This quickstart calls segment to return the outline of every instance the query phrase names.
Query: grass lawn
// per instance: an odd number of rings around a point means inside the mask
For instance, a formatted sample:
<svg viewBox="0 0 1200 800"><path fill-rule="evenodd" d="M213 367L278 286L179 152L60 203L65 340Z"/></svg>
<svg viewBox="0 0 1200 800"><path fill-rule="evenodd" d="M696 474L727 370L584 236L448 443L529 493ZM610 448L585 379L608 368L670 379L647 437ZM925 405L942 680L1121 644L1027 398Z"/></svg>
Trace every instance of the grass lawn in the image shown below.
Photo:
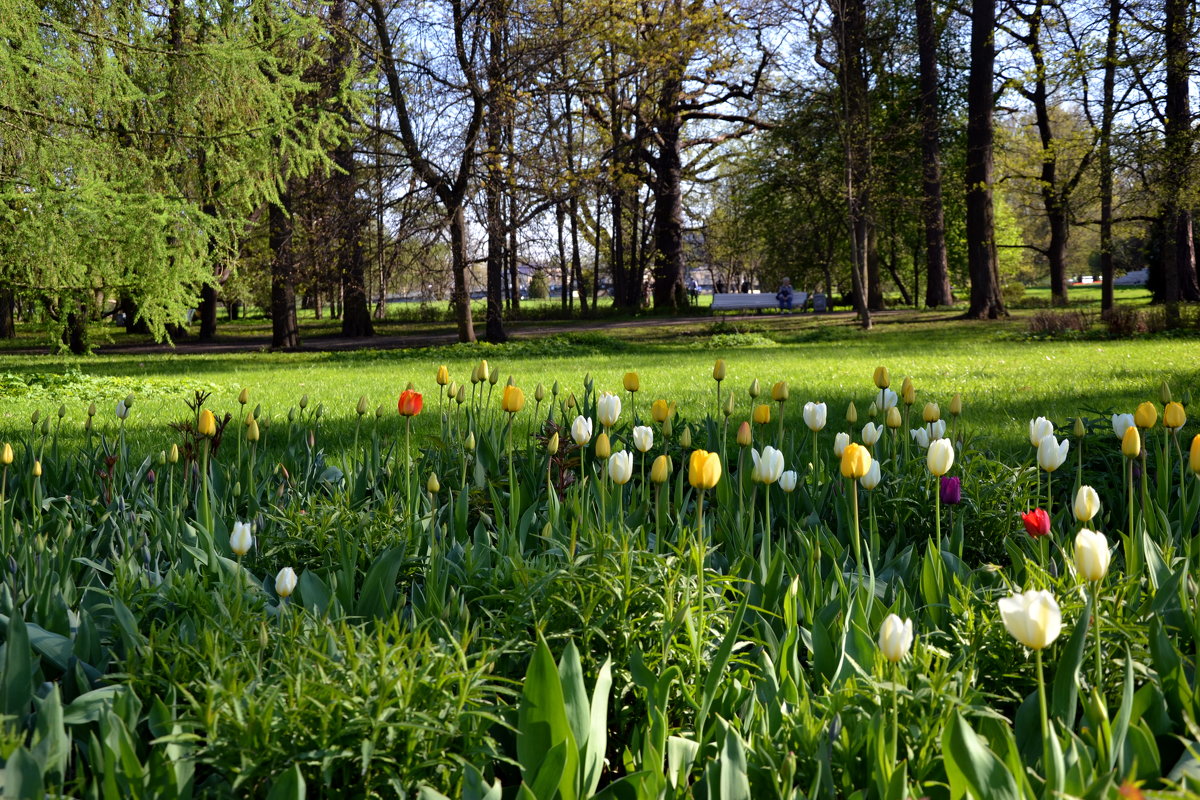
<svg viewBox="0 0 1200 800"><path fill-rule="evenodd" d="M66 423L78 426L90 401L101 405L101 431L112 424L111 405L132 391L138 401L129 423L131 436L161 436L164 420L187 415L183 401L196 389L213 392L217 407L233 408L243 386L269 415L282 416L305 394L324 406L334 448L361 395L393 412L396 395L410 381L436 404L435 368L444 362L455 379L463 380L478 358L487 358L504 381L508 376L531 392L536 384L558 382L576 392L588 373L599 389L620 390L623 372L640 372L645 402L661 396L678 402L685 418L697 419L713 408L714 384L707 376L716 357L728 361L727 387L738 393L736 418L745 418L751 409L745 391L756 377L766 390L775 380L789 381L793 400L789 410L798 422L800 404L809 399L827 401L839 420L851 400L865 413L873 390L870 376L876 364L888 365L897 381L910 374L917 387L919 404L931 399L945 405L955 393L963 394L968 422L1002 450L1021 448L1026 419L1044 414L1063 426L1077 414L1105 417L1115 411L1131 411L1140 400L1157 397L1159 384L1166 379L1176 394L1200 388L1195 339L1167 337L1033 341L1024 335L1023 312L1002 323L963 323L946 312L907 312L878 318L875 329L864 333L845 318L776 315L675 325L649 320L641 325L577 333L564 321L561 335L516 340L504 345L457 345L409 350L201 355L0 356L0 437L26 425L32 411L51 413L62 403L67 406Z"/></svg>

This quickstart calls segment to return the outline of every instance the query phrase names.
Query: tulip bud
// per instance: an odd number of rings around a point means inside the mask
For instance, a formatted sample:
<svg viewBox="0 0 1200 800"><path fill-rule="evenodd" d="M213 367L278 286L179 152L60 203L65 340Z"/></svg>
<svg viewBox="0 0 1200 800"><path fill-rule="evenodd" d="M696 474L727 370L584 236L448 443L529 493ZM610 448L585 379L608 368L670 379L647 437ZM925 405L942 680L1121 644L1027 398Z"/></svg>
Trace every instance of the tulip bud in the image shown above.
<svg viewBox="0 0 1200 800"><path fill-rule="evenodd" d="M42 475L42 466L40 460L35 460L32 469L32 476L39 479Z"/></svg>
<svg viewBox="0 0 1200 800"><path fill-rule="evenodd" d="M323 417L325 411L323 403L319 403L315 410L315 418L319 420Z"/></svg>
<svg viewBox="0 0 1200 800"><path fill-rule="evenodd" d="M535 388L534 395L535 401L539 403L543 401L545 397L546 392L543 384L539 382Z"/></svg>
<svg viewBox="0 0 1200 800"><path fill-rule="evenodd" d="M64 404L60 404L57 415L60 420L66 416L67 410Z"/></svg>
<svg viewBox="0 0 1200 800"><path fill-rule="evenodd" d="M248 400L248 388L244 387L241 391L238 396L238 402L243 406L247 404Z"/></svg>
<svg viewBox="0 0 1200 800"><path fill-rule="evenodd" d="M476 443L475 436L472 430L470 431L464 441L464 449L469 452L475 451Z"/></svg>
<svg viewBox="0 0 1200 800"><path fill-rule="evenodd" d="M356 406L356 412L358 416L362 416L368 411L368 402L366 396L360 396L360 397Z"/></svg>
<svg viewBox="0 0 1200 800"><path fill-rule="evenodd" d="M230 539L230 548L238 557L243 556L253 547L253 537L250 524L246 522L236 521Z"/></svg>
<svg viewBox="0 0 1200 800"><path fill-rule="evenodd" d="M280 597L285 599L293 593L297 584L297 575L291 567L284 567L278 572L275 584L276 594Z"/></svg>
<svg viewBox="0 0 1200 800"><path fill-rule="evenodd" d="M445 386L449 384L450 378L447 366L443 364L438 367L435 378L436 382L439 386Z"/></svg>
<svg viewBox="0 0 1200 800"><path fill-rule="evenodd" d="M1085 437L1087 432L1085 424L1082 417L1077 417L1074 424L1073 433L1077 439L1081 439Z"/></svg>
<svg viewBox="0 0 1200 800"><path fill-rule="evenodd" d="M1185 425L1187 420L1186 413L1183 406L1177 402L1169 402L1165 408L1163 416L1163 423L1166 428L1173 430L1177 430L1181 428Z"/></svg>
<svg viewBox="0 0 1200 800"><path fill-rule="evenodd" d="M260 439L260 431L258 423L255 419L251 418L250 422L246 430L246 439L250 442L258 442Z"/></svg>
<svg viewBox="0 0 1200 800"><path fill-rule="evenodd" d="M940 410L938 404L933 402L927 402L924 407L923 412L923 419L926 424L937 422L940 418Z"/></svg>
<svg viewBox="0 0 1200 800"><path fill-rule="evenodd" d="M736 439L738 445L744 447L750 446L752 442L752 434L749 422L742 422L737 430Z"/></svg>
<svg viewBox="0 0 1200 800"><path fill-rule="evenodd" d="M464 385L460 385L457 390L455 396L455 400L457 404L461 406L465 401L466 397Z"/></svg>
<svg viewBox="0 0 1200 800"><path fill-rule="evenodd" d="M798 480L798 474L793 470L787 470L781 474L778 482L781 489L786 493L790 493L795 490Z"/></svg>
<svg viewBox="0 0 1200 800"><path fill-rule="evenodd" d="M715 381L720 382L724 380L726 376L726 365L724 359L717 359L713 369L712 376Z"/></svg>
<svg viewBox="0 0 1200 800"><path fill-rule="evenodd" d="M1160 385L1159 391L1160 403L1165 406L1172 401L1172 397L1170 388L1166 380L1163 380Z"/></svg>
<svg viewBox="0 0 1200 800"><path fill-rule="evenodd" d="M632 393L640 390L640 378L636 372L628 372L624 374L623 383L625 390Z"/></svg>
<svg viewBox="0 0 1200 800"><path fill-rule="evenodd" d="M426 488L429 493L436 494L440 491L440 483L436 474L437 473L431 473L427 479Z"/></svg>
<svg viewBox="0 0 1200 800"><path fill-rule="evenodd" d="M1074 559L1077 570L1086 580L1094 582L1103 580L1109 567L1111 556L1106 537L1101 533L1084 528L1080 530L1075 539Z"/></svg>
<svg viewBox="0 0 1200 800"><path fill-rule="evenodd" d="M786 381L780 381L773 384L771 392L773 401L778 402L785 402L789 397L789 390Z"/></svg>
<svg viewBox="0 0 1200 800"><path fill-rule="evenodd" d="M913 641L913 629L911 619L902 620L897 614L889 614L881 627L879 635L879 649L886 659L894 664L902 660L909 651Z"/></svg>
<svg viewBox="0 0 1200 800"><path fill-rule="evenodd" d="M690 426L685 425L680 438L680 443L683 448L690 448L692 444L692 437L690 429ZM1196 471L1200 472L1200 470Z"/></svg>
<svg viewBox="0 0 1200 800"><path fill-rule="evenodd" d="M961 394L956 393L953 397L950 404L949 411L951 415L956 417L961 415L963 403Z"/></svg>
<svg viewBox="0 0 1200 800"><path fill-rule="evenodd" d="M610 440L607 433L602 432L596 437L595 444L595 454L598 458L605 459L609 458L611 454L611 447Z"/></svg>
<svg viewBox="0 0 1200 800"><path fill-rule="evenodd" d="M290 407L287 415L289 423L294 423L296 416L296 411L295 407Z"/></svg>
<svg viewBox="0 0 1200 800"><path fill-rule="evenodd" d="M6 441L1 449L0 447L0 466L4 466L6 467L12 464L14 459L14 454L11 445Z"/></svg>
<svg viewBox="0 0 1200 800"><path fill-rule="evenodd" d="M665 453L657 457L652 465L650 478L653 483L658 484L665 483L669 478L671 471L671 460Z"/></svg>
<svg viewBox="0 0 1200 800"><path fill-rule="evenodd" d="M506 384L506 386L515 386L515 381L512 375L510 374L507 379Z"/></svg>
<svg viewBox="0 0 1200 800"><path fill-rule="evenodd" d="M876 402L872 401L869 407L867 412L868 416L871 420L875 419L878 413L878 407Z"/></svg>
<svg viewBox="0 0 1200 800"><path fill-rule="evenodd" d="M897 429L901 427L902 423L901 415L898 409L894 406L888 409L886 417L886 424L889 429Z"/></svg>
<svg viewBox="0 0 1200 800"><path fill-rule="evenodd" d="M488 377L488 381L491 386L494 386L498 383L499 375L498 371L492 369Z"/></svg>
<svg viewBox="0 0 1200 800"><path fill-rule="evenodd" d="M577 403L574 393L570 393L567 399L566 404L567 409L573 409L576 407Z"/></svg>
<svg viewBox="0 0 1200 800"><path fill-rule="evenodd" d="M262 419L262 413L261 404L257 404L253 412L253 417L256 419Z"/></svg>
<svg viewBox="0 0 1200 800"><path fill-rule="evenodd" d="M1193 438L1189 451L1189 466L1193 473L1200 475L1200 433Z"/></svg>
<svg viewBox="0 0 1200 800"><path fill-rule="evenodd" d="M87 416L91 417L95 416L97 410L96 405L93 401L93 403L89 404L87 411Z"/></svg>
<svg viewBox="0 0 1200 800"><path fill-rule="evenodd" d="M845 418L848 423L855 424L858 420L858 414L856 406L852 400L847 409Z"/></svg>
<svg viewBox="0 0 1200 800"><path fill-rule="evenodd" d="M547 443L547 453L552 456L557 454L559 447L559 435L556 431L549 439Z"/></svg>
<svg viewBox="0 0 1200 800"><path fill-rule="evenodd" d="M551 391L552 397L556 398L560 392L561 388L558 380L555 380L552 384Z"/></svg>
<svg viewBox="0 0 1200 800"><path fill-rule="evenodd" d="M940 480L940 499L943 504L948 505L956 505L960 503L962 498L961 483L961 479L956 476L943 476Z"/></svg>
<svg viewBox="0 0 1200 800"><path fill-rule="evenodd" d="M306 409L308 402L308 394L303 394L299 401L299 408L302 410Z"/></svg>
<svg viewBox="0 0 1200 800"><path fill-rule="evenodd" d="M179 461L179 450L177 444L172 444L167 456L167 463L174 464Z"/></svg>
<svg viewBox="0 0 1200 800"><path fill-rule="evenodd" d="M757 378L752 381L748 391L751 399L757 398L761 392L760 384Z"/></svg>
<svg viewBox="0 0 1200 800"><path fill-rule="evenodd" d="M34 410L31 415L30 419L31 427L36 426L40 418L40 410Z"/></svg>
<svg viewBox="0 0 1200 800"><path fill-rule="evenodd" d="M1139 432L1136 426L1130 426L1125 432L1122 438L1121 445L1122 453L1126 458L1135 459L1140 455L1141 447L1141 441Z"/></svg>
<svg viewBox="0 0 1200 800"><path fill-rule="evenodd" d="M1138 428L1148 429L1153 427L1157 420L1158 413L1154 405L1147 401L1139 405L1134 414L1135 424Z"/></svg>
<svg viewBox="0 0 1200 800"><path fill-rule="evenodd" d="M386 404L380 404L376 409L375 415L377 420L384 417L388 410ZM292 418L289 413L289 422Z"/></svg>
<svg viewBox="0 0 1200 800"><path fill-rule="evenodd" d="M216 425L214 416L209 409L202 409L199 416L197 431L201 436L208 437L213 437L216 433Z"/></svg>
<svg viewBox="0 0 1200 800"><path fill-rule="evenodd" d="M665 439L669 439L673 432L673 427L672 420L669 416L662 424L662 434Z"/></svg>
<svg viewBox="0 0 1200 800"><path fill-rule="evenodd" d="M480 383L481 382L489 381L491 376L490 373L490 369L487 360L481 360L477 368Z"/></svg>
<svg viewBox="0 0 1200 800"><path fill-rule="evenodd" d="M915 389L910 377L906 376L902 384L902 390L901 394L902 400L906 405L910 406L915 403Z"/></svg>
<svg viewBox="0 0 1200 800"><path fill-rule="evenodd" d="M874 372L874 382L877 387L882 390L890 387L890 373L887 367L882 365L877 367Z"/></svg>
<svg viewBox="0 0 1200 800"><path fill-rule="evenodd" d="M735 409L735 398L732 392L727 395L724 405L723 413L726 418L732 415Z"/></svg>
<svg viewBox="0 0 1200 800"><path fill-rule="evenodd" d="M45 417L47 418L43 418L41 426L41 432L43 436L48 435L50 431L50 422L49 417Z"/></svg>
<svg viewBox="0 0 1200 800"><path fill-rule="evenodd" d="M161 450L157 456L156 461L159 466L164 466L167 462L167 454L166 450Z"/></svg>
<svg viewBox="0 0 1200 800"><path fill-rule="evenodd" d="M1081 485L1076 493L1073 506L1074 515L1079 522L1086 523L1092 520L1100 510L1100 499L1096 490L1089 486Z"/></svg>

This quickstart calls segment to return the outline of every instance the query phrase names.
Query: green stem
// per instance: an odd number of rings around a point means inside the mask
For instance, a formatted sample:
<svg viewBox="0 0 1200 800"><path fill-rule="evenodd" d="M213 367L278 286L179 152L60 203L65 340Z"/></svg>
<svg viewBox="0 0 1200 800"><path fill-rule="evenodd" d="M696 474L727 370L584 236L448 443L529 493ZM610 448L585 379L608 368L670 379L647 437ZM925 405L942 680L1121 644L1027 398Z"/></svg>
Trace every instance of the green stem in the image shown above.
<svg viewBox="0 0 1200 800"><path fill-rule="evenodd" d="M1102 685L1103 672L1102 667L1101 630L1101 624L1099 604L1100 581L1092 583L1092 615L1094 626L1095 650L1095 672L1094 685L1099 691Z"/></svg>
<svg viewBox="0 0 1200 800"><path fill-rule="evenodd" d="M861 546L858 491L858 479L851 479L851 488L853 511L854 526L853 539L853 545L857 567L861 575L862 568Z"/></svg>
<svg viewBox="0 0 1200 800"><path fill-rule="evenodd" d="M1047 472L1047 514L1052 517L1053 504L1052 483L1052 472Z"/></svg>
<svg viewBox="0 0 1200 800"><path fill-rule="evenodd" d="M201 499L200 503L201 521L207 532L212 533L212 517L209 493L209 454L212 441L205 437L201 446Z"/></svg>
<svg viewBox="0 0 1200 800"><path fill-rule="evenodd" d="M1043 772L1050 770L1050 761L1049 726L1042 658L1042 653L1039 648L1035 653L1038 687L1038 692L1043 753Z"/></svg>
<svg viewBox="0 0 1200 800"><path fill-rule="evenodd" d="M935 529L937 533L937 538L938 546L940 547L942 537L940 523L940 476L938 479L938 485L934 487L935 501Z"/></svg>
<svg viewBox="0 0 1200 800"><path fill-rule="evenodd" d="M898 663L893 665L891 730L892 736L892 747L897 763L901 761L899 749L898 727L898 683L900 668Z"/></svg>
<svg viewBox="0 0 1200 800"><path fill-rule="evenodd" d="M405 463L403 467L405 478L405 498L406 510L408 517L410 537L414 529L414 522L415 510L413 506L411 491L411 474L410 451L411 425L411 416L405 416Z"/></svg>

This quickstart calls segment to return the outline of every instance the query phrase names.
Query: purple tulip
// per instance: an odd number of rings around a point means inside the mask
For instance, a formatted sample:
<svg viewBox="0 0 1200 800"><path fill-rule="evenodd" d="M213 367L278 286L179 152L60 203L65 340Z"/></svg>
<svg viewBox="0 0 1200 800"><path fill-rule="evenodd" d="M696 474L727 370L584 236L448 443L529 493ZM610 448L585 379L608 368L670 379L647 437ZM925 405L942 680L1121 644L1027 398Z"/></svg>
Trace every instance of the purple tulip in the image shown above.
<svg viewBox="0 0 1200 800"><path fill-rule="evenodd" d="M960 503L962 498L961 481L959 477L952 477L944 476L941 478L940 491L940 499L943 504L954 505Z"/></svg>

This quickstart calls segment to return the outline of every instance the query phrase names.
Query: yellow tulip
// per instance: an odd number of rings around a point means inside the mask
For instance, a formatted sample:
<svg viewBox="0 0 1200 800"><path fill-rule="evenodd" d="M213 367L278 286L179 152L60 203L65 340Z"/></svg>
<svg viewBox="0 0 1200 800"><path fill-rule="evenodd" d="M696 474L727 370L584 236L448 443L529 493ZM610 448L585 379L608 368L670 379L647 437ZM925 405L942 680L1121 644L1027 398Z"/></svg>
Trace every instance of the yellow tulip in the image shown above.
<svg viewBox="0 0 1200 800"><path fill-rule="evenodd" d="M752 434L750 426L748 422L742 422L737 431L736 440L739 446L747 447L752 443Z"/></svg>
<svg viewBox="0 0 1200 800"><path fill-rule="evenodd" d="M726 376L726 365L724 359L717 359L714 365L712 376L715 381L720 382L724 380Z"/></svg>
<svg viewBox="0 0 1200 800"><path fill-rule="evenodd" d="M843 451L840 466L843 477L854 479L862 478L870 469L872 458L867 448L856 443L849 443Z"/></svg>
<svg viewBox="0 0 1200 800"><path fill-rule="evenodd" d="M891 429L897 429L901 427L902 423L901 415L897 407L894 406L888 409L886 417L886 425Z"/></svg>
<svg viewBox="0 0 1200 800"><path fill-rule="evenodd" d="M1139 457L1141 447L1141 443L1139 431L1136 426L1130 426L1125 432L1122 438L1121 445L1121 449L1124 456L1131 459Z"/></svg>
<svg viewBox="0 0 1200 800"><path fill-rule="evenodd" d="M482 359L477 368L478 378L479 382L486 382L490 380L490 372L488 362Z"/></svg>
<svg viewBox="0 0 1200 800"><path fill-rule="evenodd" d="M785 402L789 397L789 391L787 383L784 381L779 381L774 384L771 391L772 399L776 402Z"/></svg>
<svg viewBox="0 0 1200 800"><path fill-rule="evenodd" d="M752 382L749 388L748 393L752 399L757 398L761 392L760 384L757 378L752 381Z"/></svg>
<svg viewBox="0 0 1200 800"><path fill-rule="evenodd" d="M14 454L11 446L9 443L5 442L2 449L0 449L0 466L7 466L11 465L14 459Z"/></svg>
<svg viewBox="0 0 1200 800"><path fill-rule="evenodd" d="M543 401L545 397L546 392L545 388L542 383L539 382L535 388L534 396L535 400L539 403Z"/></svg>
<svg viewBox="0 0 1200 800"><path fill-rule="evenodd" d="M666 482L670 476L671 468L671 463L670 459L665 453L657 457L653 463L651 470L651 481L656 484L661 484Z"/></svg>
<svg viewBox="0 0 1200 800"><path fill-rule="evenodd" d="M167 461L172 464L177 463L179 459L179 450L177 444L172 444L167 456Z"/></svg>
<svg viewBox="0 0 1200 800"><path fill-rule="evenodd" d="M874 372L874 382L877 387L882 390L890 387L890 373L887 367L882 365L877 367Z"/></svg>
<svg viewBox="0 0 1200 800"><path fill-rule="evenodd" d="M906 376L903 382L901 396L904 403L909 406L913 405L915 402L915 389L910 377Z"/></svg>
<svg viewBox="0 0 1200 800"><path fill-rule="evenodd" d="M252 418L246 430L246 440L252 442L257 442L260 438L260 429L257 420Z"/></svg>
<svg viewBox="0 0 1200 800"><path fill-rule="evenodd" d="M511 414L518 413L524 407L525 401L525 397L523 391L519 388L515 386L506 386L503 391L501 401L501 406L502 410Z"/></svg>
<svg viewBox="0 0 1200 800"><path fill-rule="evenodd" d="M1200 434L1197 434L1192 441L1189 453L1189 465L1191 470L1200 476Z"/></svg>
<svg viewBox="0 0 1200 800"><path fill-rule="evenodd" d="M714 488L720 479L722 470L719 454L701 450L696 450L691 453L689 464L689 482L693 487L701 490Z"/></svg>
<svg viewBox="0 0 1200 800"><path fill-rule="evenodd" d="M1135 425L1139 428L1149 429L1155 425L1158 416L1156 407L1151 402L1147 401L1140 404L1135 412Z"/></svg>
<svg viewBox="0 0 1200 800"><path fill-rule="evenodd" d="M445 386L449 384L450 380L449 372L446 365L440 365L437 370L436 375L436 383L440 386Z"/></svg>
<svg viewBox="0 0 1200 800"><path fill-rule="evenodd" d="M547 451L549 455L554 455L558 452L560 440L559 439L559 435L556 431L550 438L547 443Z"/></svg>
<svg viewBox="0 0 1200 800"><path fill-rule="evenodd" d="M242 405L247 404L248 400L248 388L244 387L241 391L238 397L238 402Z"/></svg>
<svg viewBox="0 0 1200 800"><path fill-rule="evenodd" d="M197 430L200 435L206 437L213 437L216 433L216 428L215 417L209 409L202 409L199 416L198 426Z"/></svg>
<svg viewBox="0 0 1200 800"><path fill-rule="evenodd" d="M623 379L623 383L625 390L632 393L640 390L640 380L637 372L626 372Z"/></svg>
<svg viewBox="0 0 1200 800"><path fill-rule="evenodd" d="M361 395L355 409L358 416L363 416L367 411L369 407L367 398Z"/></svg>
<svg viewBox="0 0 1200 800"><path fill-rule="evenodd" d="M939 421L940 417L940 410L938 404L931 402L925 404L923 411L923 419L927 424Z"/></svg>
<svg viewBox="0 0 1200 800"><path fill-rule="evenodd" d="M961 394L956 393L953 397L950 404L949 411L952 416L961 416L963 403Z"/></svg>
<svg viewBox="0 0 1200 800"><path fill-rule="evenodd" d="M1185 409L1179 402L1171 402L1166 405L1163 417L1163 422L1164 426L1170 429L1177 430L1185 425L1187 420Z"/></svg>
<svg viewBox="0 0 1200 800"><path fill-rule="evenodd" d="M611 446L609 438L606 433L602 432L596 437L595 444L595 453L598 458L605 459L609 458L611 454Z"/></svg>
<svg viewBox="0 0 1200 800"><path fill-rule="evenodd" d="M855 424L858 420L858 414L856 406L852 401L849 405L846 414L846 421L851 424Z"/></svg>
<svg viewBox="0 0 1200 800"><path fill-rule="evenodd" d="M771 409L769 405L765 404L761 404L756 406L753 413L753 419L756 424L766 424L770 422L771 418Z"/></svg>
<svg viewBox="0 0 1200 800"><path fill-rule="evenodd" d="M33 477L37 478L41 477L43 473L42 466L40 460L35 460L33 465L32 472Z"/></svg>
<svg viewBox="0 0 1200 800"><path fill-rule="evenodd" d="M651 407L651 412L653 420L659 423L663 423L671 416L673 409L664 399L659 399L654 401Z"/></svg>
<svg viewBox="0 0 1200 800"><path fill-rule="evenodd" d="M440 483L436 473L431 473L427 481L426 488L429 493L434 494L440 492Z"/></svg>

